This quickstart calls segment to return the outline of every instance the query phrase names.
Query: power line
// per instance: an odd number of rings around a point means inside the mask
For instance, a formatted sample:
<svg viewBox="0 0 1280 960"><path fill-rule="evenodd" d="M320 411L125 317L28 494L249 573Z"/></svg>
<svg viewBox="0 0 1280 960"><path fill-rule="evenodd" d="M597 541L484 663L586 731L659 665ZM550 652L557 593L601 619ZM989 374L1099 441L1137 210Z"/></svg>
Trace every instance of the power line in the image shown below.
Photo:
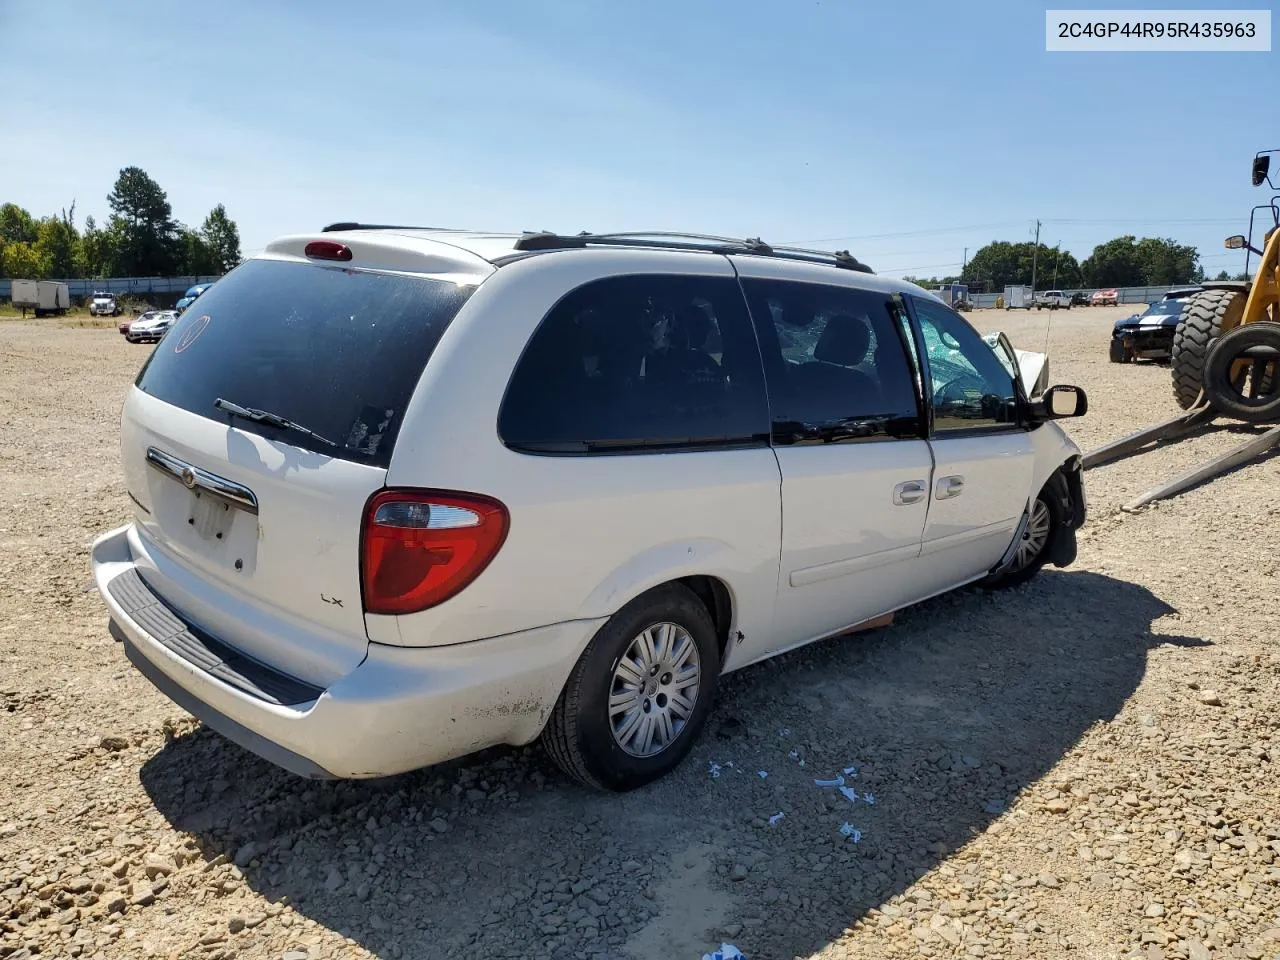
<svg viewBox="0 0 1280 960"><path fill-rule="evenodd" d="M1240 222L1239 216L1227 218L1158 218L1152 219L1133 217L1098 219L1076 218L1043 218L1038 221L1020 220L881 234L833 237L803 240L783 241L788 245L796 245L933 236L972 230L1014 227L1033 222L1045 224L1097 225L1122 224L1138 227L1158 225L1231 224Z"/></svg>
<svg viewBox="0 0 1280 960"><path fill-rule="evenodd" d="M1151 225L1200 224L1233 224L1239 222L1239 217L1234 218L1194 218L1160 219L1121 218L1107 219L1045 219L1044 223L1055 224L1099 225L1120 223L1125 224Z"/></svg>
<svg viewBox="0 0 1280 960"><path fill-rule="evenodd" d="M960 262L953 262L949 263L893 268L885 270L877 270L877 274L905 273L915 271L934 270L960 266Z"/></svg>
<svg viewBox="0 0 1280 960"><path fill-rule="evenodd" d="M960 232L967 230L1002 228L1022 225L1027 221L1020 220L998 223L979 224L955 227L870 235L833 237L803 240L783 241L782 245L797 245L844 242L849 241L903 238L929 236Z"/></svg>

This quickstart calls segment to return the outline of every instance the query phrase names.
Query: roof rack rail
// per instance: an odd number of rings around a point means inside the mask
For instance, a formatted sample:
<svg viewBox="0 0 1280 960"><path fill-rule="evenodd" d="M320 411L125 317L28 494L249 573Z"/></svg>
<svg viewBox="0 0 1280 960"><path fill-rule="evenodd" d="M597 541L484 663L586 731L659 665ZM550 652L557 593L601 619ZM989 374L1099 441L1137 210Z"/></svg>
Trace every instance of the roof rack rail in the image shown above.
<svg viewBox="0 0 1280 960"><path fill-rule="evenodd" d="M381 224L370 224L355 222L337 222L326 225L320 232L350 231L361 230L412 230L447 231L449 228L403 225Z"/></svg>
<svg viewBox="0 0 1280 960"><path fill-rule="evenodd" d="M723 253L746 253L812 262L833 263L838 267L869 273L875 272L847 251L826 251L795 247L773 246L758 238L735 238L703 234L657 231L593 233L585 231L575 235L563 235L548 231L526 231L514 244L516 250L526 252L581 248L591 245L641 247Z"/></svg>
<svg viewBox="0 0 1280 960"><path fill-rule="evenodd" d="M792 254L821 259L833 258L837 266L862 272L875 273L870 267L860 261L847 250L829 251L797 247L782 246L773 248L776 252L784 254Z"/></svg>

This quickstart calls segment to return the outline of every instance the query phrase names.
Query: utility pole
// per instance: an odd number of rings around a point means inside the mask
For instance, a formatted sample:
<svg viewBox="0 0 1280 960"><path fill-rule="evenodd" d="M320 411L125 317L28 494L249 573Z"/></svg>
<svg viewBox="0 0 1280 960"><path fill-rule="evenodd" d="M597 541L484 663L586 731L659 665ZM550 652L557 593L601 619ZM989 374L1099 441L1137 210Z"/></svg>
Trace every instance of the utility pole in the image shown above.
<svg viewBox="0 0 1280 960"><path fill-rule="evenodd" d="M1035 240L1033 248L1033 256L1032 287L1033 297L1036 291L1036 279L1039 239L1041 225L1041 221L1037 220L1035 228Z"/></svg>
<svg viewBox="0 0 1280 960"><path fill-rule="evenodd" d="M1055 251L1054 270L1052 288L1057 290L1057 279L1059 256L1060 241L1055 247Z"/></svg>
<svg viewBox="0 0 1280 960"><path fill-rule="evenodd" d="M962 262L961 280L963 281L966 268L967 268L967 248L968 247L964 248L963 263Z"/></svg>

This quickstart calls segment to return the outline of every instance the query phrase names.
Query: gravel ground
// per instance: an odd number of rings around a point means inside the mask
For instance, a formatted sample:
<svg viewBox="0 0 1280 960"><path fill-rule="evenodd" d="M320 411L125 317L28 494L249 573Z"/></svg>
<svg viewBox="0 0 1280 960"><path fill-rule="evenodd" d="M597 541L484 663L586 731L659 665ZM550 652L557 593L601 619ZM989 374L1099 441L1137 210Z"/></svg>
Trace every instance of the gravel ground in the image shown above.
<svg viewBox="0 0 1280 960"><path fill-rule="evenodd" d="M93 537L127 518L116 448L119 405L149 347L127 345L116 332L54 321L0 321L0 897L0 957L401 958L694 958L728 940L754 960L938 957L1280 957L1280 779L1273 774L1280 682L1275 545L1257 527L1277 520L1275 460L1253 465L1157 507L1126 515L1119 506L1147 487L1239 441L1239 435L1201 437L1086 474L1091 510L1076 565L997 596L969 590L912 608L887 628L813 646L730 677L705 736L685 767L659 785L621 797L585 793L560 777L537 748L492 751L464 762L375 783L307 783L280 772L202 728L131 670L106 632L104 605L88 587L87 549ZM1068 426L1084 449L1175 413L1166 368L1106 363L1109 325L1126 307L1053 314L1051 373L1090 392L1091 413ZM1048 314L973 313L980 330L1003 326L1020 346L1042 350ZM842 774L856 799L813 783Z"/></svg>

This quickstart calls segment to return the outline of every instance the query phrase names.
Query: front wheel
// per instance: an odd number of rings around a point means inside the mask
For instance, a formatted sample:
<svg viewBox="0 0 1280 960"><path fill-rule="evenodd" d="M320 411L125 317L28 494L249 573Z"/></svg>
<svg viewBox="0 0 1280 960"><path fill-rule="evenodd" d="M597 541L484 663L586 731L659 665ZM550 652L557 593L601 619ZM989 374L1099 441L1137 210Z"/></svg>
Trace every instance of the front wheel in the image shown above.
<svg viewBox="0 0 1280 960"><path fill-rule="evenodd" d="M541 738L548 755L564 772L588 787L618 791L633 790L664 776L684 761L704 725L716 691L720 662L716 630L706 607L692 591L680 584L667 584L642 595L621 608L596 633L570 674Z"/></svg>
<svg viewBox="0 0 1280 960"><path fill-rule="evenodd" d="M1236 290L1209 289L1201 291L1186 300L1182 308L1176 330L1170 358L1173 390L1176 402L1183 409L1190 409L1200 397L1204 382L1204 369L1211 342L1239 326L1246 303L1246 295Z"/></svg>
<svg viewBox="0 0 1280 960"><path fill-rule="evenodd" d="M1061 505L1047 488L1041 492L1032 504L1030 513L1012 564L1006 571L982 582L981 586L991 589L1004 589L1022 584L1033 578L1043 567L1048 560L1055 540L1063 529L1065 522Z"/></svg>
<svg viewBox="0 0 1280 960"><path fill-rule="evenodd" d="M1115 363L1127 363L1132 362L1132 355L1123 342L1124 341L1113 339L1110 344L1109 353L1109 361Z"/></svg>

